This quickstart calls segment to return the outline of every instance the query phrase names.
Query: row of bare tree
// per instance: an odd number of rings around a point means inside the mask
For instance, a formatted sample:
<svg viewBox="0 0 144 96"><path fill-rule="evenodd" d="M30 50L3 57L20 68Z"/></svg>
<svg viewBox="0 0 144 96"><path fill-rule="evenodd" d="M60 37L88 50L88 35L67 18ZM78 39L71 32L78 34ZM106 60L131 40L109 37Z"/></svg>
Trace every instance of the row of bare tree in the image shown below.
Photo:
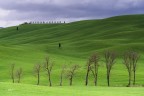
<svg viewBox="0 0 144 96"><path fill-rule="evenodd" d="M25 22L21 25L26 24L65 24L67 22L65 21L47 21L49 22L43 21L33 21L29 22Z"/></svg>
<svg viewBox="0 0 144 96"><path fill-rule="evenodd" d="M43 21L32 21L28 24L63 24L67 22L64 21L47 21L49 22Z"/></svg>
<svg viewBox="0 0 144 96"><path fill-rule="evenodd" d="M36 64L34 67L34 74L36 75L37 79L37 85L41 84L40 83L40 73L42 68L42 66L45 71L46 71L49 83L49 86L52 86L51 75L52 70L54 63L50 62L50 59L48 57L45 59L45 63L44 66L40 64ZM79 67L80 66L76 64L74 65L70 68L67 70L66 69L66 65L63 65L60 75L60 86L62 86L63 82L63 78L65 73L67 73L66 76L69 80L70 84L71 87L73 79L73 78L75 74L75 72ZM13 83L15 83L15 79L19 78L18 79L17 83L18 82L19 84L21 79L22 73L22 68L21 68L16 71L16 75L14 71L16 70L14 70L15 68L15 64L12 64L11 67L11 78Z"/></svg>
<svg viewBox="0 0 144 96"><path fill-rule="evenodd" d="M130 87L131 85L132 79L132 75L133 77L133 85L135 85L136 78L136 74L137 62L139 59L140 55L136 52L132 51L127 51L129 52L125 52L123 56L123 64L125 65L128 72L129 79L127 87ZM99 65L100 57L99 55L95 53L94 55L93 53L92 57L91 55L87 63L87 70L85 84L87 87L88 83L89 73L92 72L94 78L94 82L95 86L97 85L98 69ZM116 62L114 61L116 61L116 57L117 57L115 52L111 51L106 51L104 54L104 59L105 59L104 61L106 65L107 73L107 83L109 87L110 85L110 74L113 66Z"/></svg>
<svg viewBox="0 0 144 96"><path fill-rule="evenodd" d="M130 52L125 52L123 56L123 64L125 65L128 72L129 79L128 80L128 85L126 86L130 87L131 86L132 78L133 75L133 85L135 85L136 78L136 74L137 62L139 58L140 57L138 53L133 51L128 51ZM95 53L90 56L86 65L87 69L86 73L85 84L87 87L89 79L89 74L92 73L93 75L94 81L94 85L97 86L98 71L100 64L100 58L99 54ZM43 66L40 64L36 64L34 67L34 72L37 77L37 85L41 84L40 83L40 74L42 66L44 68L47 74L48 79L49 83L49 86L52 86L51 75L51 74L53 67L54 63L50 62L50 59L48 57L45 59L45 63L44 66ZM107 73L106 80L107 78L107 85L110 86L110 81L111 71L113 66L116 62L116 58L117 56L115 52L113 51L106 51L104 54L104 61L106 65ZM76 64L74 65L68 69L67 70L66 65L63 65L60 74L60 86L64 85L63 84L63 78L66 72L66 76L69 80L70 87L72 85L73 79L75 75L76 72L80 66ZM21 78L22 72L22 68L20 68L17 70L16 71L16 76L14 70L15 69L15 65L13 64L11 68L11 77L14 84L15 80L15 75L18 79L17 83L18 82L19 83Z"/></svg>
<svg viewBox="0 0 144 96"><path fill-rule="evenodd" d="M13 83L17 82L14 80L17 79L17 81L19 84L21 79L22 73L22 68L20 68L15 71L15 64L12 64L11 67L11 78Z"/></svg>

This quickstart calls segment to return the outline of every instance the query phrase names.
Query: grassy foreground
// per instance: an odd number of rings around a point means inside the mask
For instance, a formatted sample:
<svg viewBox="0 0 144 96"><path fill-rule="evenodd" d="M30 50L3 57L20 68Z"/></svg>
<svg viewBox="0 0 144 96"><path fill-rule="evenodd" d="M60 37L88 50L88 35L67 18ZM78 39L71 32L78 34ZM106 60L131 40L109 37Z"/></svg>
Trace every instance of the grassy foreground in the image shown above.
<svg viewBox="0 0 144 96"><path fill-rule="evenodd" d="M62 87L54 86L56 87L40 86L33 85L19 84L14 84L4 83L0 83L0 95L3 96L144 96L144 88L138 87L133 88L121 87L102 87L86 86L71 86L73 87L67 86Z"/></svg>
<svg viewBox="0 0 144 96"><path fill-rule="evenodd" d="M128 73L123 63L122 59L122 55L124 51L129 50L133 50L137 52L141 55L140 59L138 62L138 66L136 74L136 86L140 86L144 85L144 49L144 15L131 15L127 16L120 16L99 20L90 20L75 22L67 24L36 24L20 25L18 32L15 27L13 27L0 29L0 82L4 82L0 84L0 96L62 96L144 96L144 88L140 87L135 87L129 88L125 87L128 82ZM85 67L88 57L95 52L100 53L101 57L99 69L98 80L98 86L102 87L94 87L92 74L90 74L89 82L89 86L84 86L85 76L86 71ZM53 86L48 88L48 79L45 71L41 68L40 85L36 87L37 79L34 75L33 68L35 64L45 64L45 56L49 56L51 61L55 64L52 71L52 80ZM113 50L117 52L118 56L116 63L113 67L111 72L110 85L112 87L107 87L106 74L106 69L103 57L103 52L106 50ZM64 77L63 87L59 87L59 78L62 66L62 65L66 64L69 68L74 64L79 64L81 67L77 72L74 78L72 87L69 86L69 81ZM13 82L10 77L10 68L11 64L15 64L17 69L22 66L23 72L21 82L21 84L13 84L9 82ZM62 43L62 47L60 50L58 47L58 43Z"/></svg>

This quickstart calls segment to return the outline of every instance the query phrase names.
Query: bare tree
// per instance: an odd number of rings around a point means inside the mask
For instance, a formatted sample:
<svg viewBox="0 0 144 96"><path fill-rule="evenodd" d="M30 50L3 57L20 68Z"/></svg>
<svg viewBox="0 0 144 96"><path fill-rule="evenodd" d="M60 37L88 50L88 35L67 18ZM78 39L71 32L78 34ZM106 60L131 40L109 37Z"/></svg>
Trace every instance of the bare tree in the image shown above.
<svg viewBox="0 0 144 96"><path fill-rule="evenodd" d="M133 70L134 78L133 85L135 85L135 80L136 82L135 78L136 80L136 72L137 66L137 62L140 56L139 55L137 52L132 52L131 55L132 62L133 66Z"/></svg>
<svg viewBox="0 0 144 96"><path fill-rule="evenodd" d="M45 68L47 72L49 82L49 86L52 86L51 77L51 73L53 66L53 62L52 64L47 56L46 61Z"/></svg>
<svg viewBox="0 0 144 96"><path fill-rule="evenodd" d="M37 76L37 85L39 85L40 81L40 75L41 65L40 64L36 64L34 67L34 71Z"/></svg>
<svg viewBox="0 0 144 96"><path fill-rule="evenodd" d="M86 66L87 66L86 78L85 83L86 87L88 85L88 81L90 69L91 64L90 60L88 61Z"/></svg>
<svg viewBox="0 0 144 96"><path fill-rule="evenodd" d="M90 64L90 69L94 77L94 83L96 87L97 84L97 80L98 74L98 70L99 64L98 66L99 59L99 55L95 53L95 54L92 55L89 60Z"/></svg>
<svg viewBox="0 0 144 96"><path fill-rule="evenodd" d="M15 82L15 78L14 74L15 64L12 64L11 67L11 77L13 84Z"/></svg>
<svg viewBox="0 0 144 96"><path fill-rule="evenodd" d="M62 68L60 76L60 86L62 86L63 80L63 76L65 71L66 65L63 65Z"/></svg>
<svg viewBox="0 0 144 96"><path fill-rule="evenodd" d="M127 86L130 87L131 85L132 72L133 70L134 78L133 85L135 85L135 75L137 66L137 62L139 58L139 57L138 53L130 51L128 53L127 51L124 55L124 59L123 57L124 61L124 63L128 71L129 77L129 82Z"/></svg>
<svg viewBox="0 0 144 96"><path fill-rule="evenodd" d="M70 83L70 87L72 85L74 74L75 76L75 71L78 70L79 66L80 65L73 65L70 69L69 71L68 69L67 76L70 82L69 85Z"/></svg>
<svg viewBox="0 0 144 96"><path fill-rule="evenodd" d="M116 56L115 52L110 51L106 51L105 54L105 60L107 72L107 83L109 87L110 85L110 73L112 68L115 63Z"/></svg>
<svg viewBox="0 0 144 96"><path fill-rule="evenodd" d="M132 69L132 64L130 59L131 57L130 58L130 54L131 53L127 52L124 54L124 58L122 59L124 59L124 63L128 71L129 77L129 82L127 86L129 86L127 87L131 86L131 81Z"/></svg>
<svg viewBox="0 0 144 96"><path fill-rule="evenodd" d="M22 73L22 68L19 68L16 72L16 77L18 78L18 82L19 84L21 79Z"/></svg>

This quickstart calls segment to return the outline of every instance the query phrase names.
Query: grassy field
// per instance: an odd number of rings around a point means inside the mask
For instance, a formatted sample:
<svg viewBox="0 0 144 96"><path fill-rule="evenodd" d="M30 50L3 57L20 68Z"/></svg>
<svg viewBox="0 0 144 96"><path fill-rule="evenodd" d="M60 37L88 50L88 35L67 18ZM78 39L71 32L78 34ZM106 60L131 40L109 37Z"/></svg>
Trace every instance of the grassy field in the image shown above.
<svg viewBox="0 0 144 96"><path fill-rule="evenodd" d="M0 94L6 96L142 96L144 95L143 90L144 92L144 88L140 87L131 88L121 87L101 87L87 86L89 87L83 86L71 86L73 87L67 86L61 87L57 86L53 87L41 86L21 84L14 84L4 83L0 83L1 86L0 87L1 91L0 89Z"/></svg>
<svg viewBox="0 0 144 96"><path fill-rule="evenodd" d="M144 53L143 49L144 45L144 15L130 15L128 16L120 16L99 20L88 20L76 22L65 24L36 24L20 25L17 32L16 27L12 27L0 29L0 83L0 87L5 89L0 90L0 94L6 93L6 90L8 96L11 92L13 96L14 95L19 95L21 92L23 95L23 90L25 86L28 86L28 88L38 90L43 90L42 92L49 90L51 92L41 93L37 93L38 91L27 90L28 93L33 92L34 96L38 94L48 94L57 95L53 92L57 91L60 92L63 90L61 94L67 94L68 91L73 96L77 95L90 94L89 96L94 96L90 92L85 90L92 90L92 93L103 95L101 94L116 95L124 93L122 92L127 92L126 96L131 96L131 94L137 94L133 96L139 96L143 95L143 88L122 88L127 85L128 81L128 74L126 69L123 64L122 57L123 52L129 50L133 50L138 52L141 56L140 61L139 59L138 66L136 76L136 85L140 86L144 85L144 64L143 66L144 58ZM88 58L92 53L96 52L100 54L101 58L98 77L98 86L107 86L106 77L106 69L103 56L104 50L112 50L116 51L118 57L116 63L112 69L111 74L110 85L113 86L112 88L102 87L95 88L93 82L92 73L90 76L89 87L84 87L84 82L86 71L85 66ZM40 87L33 88L36 83L36 78L33 73L33 68L35 64L45 64L45 56L49 56L51 61L54 62L54 67L52 73L52 82L54 86L51 88L47 87L48 83L46 73L43 69L41 70ZM61 69L64 64L69 67L75 64L79 64L81 67L77 72L74 79L73 84L74 87L68 87L69 84L68 79L64 78L64 87L58 87L59 83ZM11 64L15 64L16 68L23 67L23 75L21 81L22 84L29 84L31 85L14 85L9 83L13 81L11 81L10 76L10 68ZM9 87L13 88L16 87L16 89L11 89L15 92L8 91ZM62 44L62 48L58 49L58 45L60 43ZM116 93L118 90L123 90L119 93ZM16 90L21 90L17 93ZM24 86L22 89L19 87ZM119 88L118 86L123 86ZM107 92L102 92L104 90ZM44 85L45 87L41 87Z"/></svg>

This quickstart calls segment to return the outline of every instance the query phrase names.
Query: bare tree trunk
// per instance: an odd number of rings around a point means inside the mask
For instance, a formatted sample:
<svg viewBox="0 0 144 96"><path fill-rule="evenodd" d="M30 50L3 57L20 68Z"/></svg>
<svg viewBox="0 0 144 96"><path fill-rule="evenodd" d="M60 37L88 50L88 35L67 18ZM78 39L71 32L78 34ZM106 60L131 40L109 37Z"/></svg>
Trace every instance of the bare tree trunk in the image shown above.
<svg viewBox="0 0 144 96"><path fill-rule="evenodd" d="M60 86L62 86L63 78L62 74L61 72L60 81Z"/></svg>
<svg viewBox="0 0 144 96"><path fill-rule="evenodd" d="M13 79L13 84L15 82L14 79L15 78L11 78Z"/></svg>
<svg viewBox="0 0 144 96"><path fill-rule="evenodd" d="M64 85L63 84L63 76L65 71L66 65L63 65L60 76L60 86Z"/></svg>
<svg viewBox="0 0 144 96"><path fill-rule="evenodd" d="M72 80L73 78L71 76L70 81L70 86L72 86Z"/></svg>
<svg viewBox="0 0 144 96"><path fill-rule="evenodd" d="M12 71L12 82L14 83L15 82L14 77L14 73Z"/></svg>
<svg viewBox="0 0 144 96"><path fill-rule="evenodd" d="M97 86L97 79L98 73L96 73L96 76L95 79L96 77L95 86Z"/></svg>
<svg viewBox="0 0 144 96"><path fill-rule="evenodd" d="M107 80L108 88L110 86L109 79L109 73L107 73Z"/></svg>
<svg viewBox="0 0 144 96"><path fill-rule="evenodd" d="M18 79L18 83L20 83L20 76Z"/></svg>
<svg viewBox="0 0 144 96"><path fill-rule="evenodd" d="M52 86L51 77L51 75L49 71L48 72L48 76L49 82L49 86Z"/></svg>
<svg viewBox="0 0 144 96"><path fill-rule="evenodd" d="M132 86L131 85L131 72L129 72L129 82L127 86L128 87Z"/></svg>
<svg viewBox="0 0 144 96"><path fill-rule="evenodd" d="M88 85L88 81L89 73L89 68L87 71L85 84L87 86Z"/></svg>
<svg viewBox="0 0 144 96"><path fill-rule="evenodd" d="M62 78L61 76L60 82L60 86L62 86Z"/></svg>
<svg viewBox="0 0 144 96"><path fill-rule="evenodd" d="M15 82L14 78L15 80L14 76L14 72L15 64L12 64L11 67L12 69L11 76L13 84Z"/></svg>
<svg viewBox="0 0 144 96"><path fill-rule="evenodd" d="M50 77L49 78L50 86L52 86L52 83Z"/></svg>
<svg viewBox="0 0 144 96"><path fill-rule="evenodd" d="M134 73L134 78L133 85L135 85L135 81L136 77L135 70Z"/></svg>
<svg viewBox="0 0 144 96"><path fill-rule="evenodd" d="M95 87L97 85L96 82L96 77L94 81Z"/></svg>
<svg viewBox="0 0 144 96"><path fill-rule="evenodd" d="M97 78L95 74L94 75L94 83L95 87L97 84L97 79L95 78Z"/></svg>
<svg viewBox="0 0 144 96"><path fill-rule="evenodd" d="M95 74L94 78L95 78L94 84L95 82L95 86L97 86L97 75L98 69L95 63L95 71L94 76Z"/></svg>
<svg viewBox="0 0 144 96"><path fill-rule="evenodd" d="M40 78L40 74L38 72L38 80L37 85L39 85Z"/></svg>
<svg viewBox="0 0 144 96"><path fill-rule="evenodd" d="M110 85L110 72L111 71L107 70L107 80L108 88Z"/></svg>

